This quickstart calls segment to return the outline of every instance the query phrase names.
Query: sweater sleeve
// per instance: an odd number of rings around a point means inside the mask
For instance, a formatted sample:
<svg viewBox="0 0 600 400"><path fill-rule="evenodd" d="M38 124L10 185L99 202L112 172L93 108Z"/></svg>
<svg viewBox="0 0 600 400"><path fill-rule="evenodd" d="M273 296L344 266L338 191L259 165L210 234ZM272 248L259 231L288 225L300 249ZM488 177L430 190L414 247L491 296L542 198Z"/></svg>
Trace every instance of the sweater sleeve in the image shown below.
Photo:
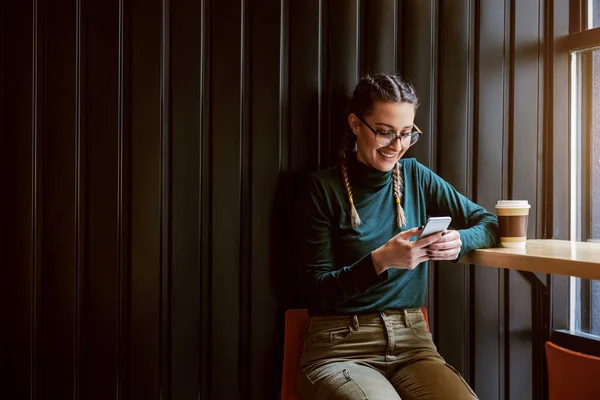
<svg viewBox="0 0 600 400"><path fill-rule="evenodd" d="M370 252L350 265L336 266L333 245L333 233L335 229L333 222L332 198L333 194L328 194L320 181L315 176L310 176L300 194L295 214L295 257L297 261L299 274L304 296L312 312L321 313L357 295L363 293L376 284L387 279L387 271L377 276L373 263Z"/></svg>
<svg viewBox="0 0 600 400"><path fill-rule="evenodd" d="M475 249L493 247L498 246L498 220L496 216L458 192L455 188L428 168L417 162L418 171L423 184L427 201L427 210L431 216L452 216L452 228L457 230L460 234L462 245L461 251L458 257L454 262L458 261L468 253Z"/></svg>

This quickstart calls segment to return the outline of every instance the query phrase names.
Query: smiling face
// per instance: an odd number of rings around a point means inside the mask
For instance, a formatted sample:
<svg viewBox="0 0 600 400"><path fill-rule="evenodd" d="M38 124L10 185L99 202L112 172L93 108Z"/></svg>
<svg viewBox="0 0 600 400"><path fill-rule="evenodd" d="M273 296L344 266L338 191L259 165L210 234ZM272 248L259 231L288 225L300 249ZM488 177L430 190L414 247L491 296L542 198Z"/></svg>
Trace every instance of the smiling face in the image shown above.
<svg viewBox="0 0 600 400"><path fill-rule="evenodd" d="M396 140L388 146L382 147L376 142L375 134L353 114L349 114L348 121L353 132L357 138L357 159L364 164L381 171L386 172L391 170L410 147L403 147L400 140ZM414 125L415 111L413 104L407 102L395 103L378 101L374 104L372 112L368 115L362 116L365 122L369 124L375 131L391 131L397 133L407 133L411 131Z"/></svg>

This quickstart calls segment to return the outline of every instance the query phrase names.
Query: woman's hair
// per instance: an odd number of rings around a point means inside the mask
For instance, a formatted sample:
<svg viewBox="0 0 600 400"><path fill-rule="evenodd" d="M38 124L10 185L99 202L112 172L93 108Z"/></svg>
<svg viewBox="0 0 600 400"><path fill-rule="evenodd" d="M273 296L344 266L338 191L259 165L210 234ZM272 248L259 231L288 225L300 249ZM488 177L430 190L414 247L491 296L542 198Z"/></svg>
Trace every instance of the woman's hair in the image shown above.
<svg viewBox="0 0 600 400"><path fill-rule="evenodd" d="M412 85L395 75L383 74L368 75L360 79L354 90L349 111L360 117L371 115L376 102L405 103L411 103L417 110L419 103L418 98ZM353 194L348 175L348 166L347 155L353 146L354 136L349 125L345 138L345 143L340 155L341 172L344 185L350 206L352 227L356 227L362 223L354 204ZM405 214L401 204L402 188L403 182L398 162L392 172L394 185L393 193L397 211L397 224L400 229L406 224Z"/></svg>

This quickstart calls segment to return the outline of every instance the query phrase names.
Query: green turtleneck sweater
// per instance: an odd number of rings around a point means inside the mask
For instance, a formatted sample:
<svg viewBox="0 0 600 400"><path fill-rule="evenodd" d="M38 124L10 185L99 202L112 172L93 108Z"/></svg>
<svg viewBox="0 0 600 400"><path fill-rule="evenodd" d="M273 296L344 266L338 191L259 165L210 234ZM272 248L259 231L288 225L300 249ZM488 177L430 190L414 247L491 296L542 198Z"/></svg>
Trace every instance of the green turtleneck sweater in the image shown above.
<svg viewBox="0 0 600 400"><path fill-rule="evenodd" d="M352 229L347 196L342 182L340 169L336 167L318 171L309 176L305 188L301 191L296 216L296 256L305 296L309 303L310 314L332 313L345 314L376 312L388 309L415 308L424 305L427 277L427 261L412 270L402 269L390 269L377 276L370 254L401 231L396 224L396 212L393 194L392 172L381 172L365 165L352 156L349 160L349 178L356 208L363 224ZM414 159L400 159L400 165L404 183L402 202L407 222L406 229L424 225L428 216L452 216L452 228L459 231L463 247L457 261L473 249L496 246L497 240L497 217L459 193L448 183Z"/></svg>

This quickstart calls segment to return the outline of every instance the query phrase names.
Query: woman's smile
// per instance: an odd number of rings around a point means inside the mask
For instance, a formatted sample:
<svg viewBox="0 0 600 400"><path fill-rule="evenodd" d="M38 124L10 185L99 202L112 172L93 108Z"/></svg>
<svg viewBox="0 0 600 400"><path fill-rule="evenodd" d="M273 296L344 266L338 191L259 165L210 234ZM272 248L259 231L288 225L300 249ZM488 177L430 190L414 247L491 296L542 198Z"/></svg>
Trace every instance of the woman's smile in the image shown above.
<svg viewBox="0 0 600 400"><path fill-rule="evenodd" d="M396 161L397 158L399 153L395 152L390 152L383 150L380 149L376 152L381 156L387 161Z"/></svg>

